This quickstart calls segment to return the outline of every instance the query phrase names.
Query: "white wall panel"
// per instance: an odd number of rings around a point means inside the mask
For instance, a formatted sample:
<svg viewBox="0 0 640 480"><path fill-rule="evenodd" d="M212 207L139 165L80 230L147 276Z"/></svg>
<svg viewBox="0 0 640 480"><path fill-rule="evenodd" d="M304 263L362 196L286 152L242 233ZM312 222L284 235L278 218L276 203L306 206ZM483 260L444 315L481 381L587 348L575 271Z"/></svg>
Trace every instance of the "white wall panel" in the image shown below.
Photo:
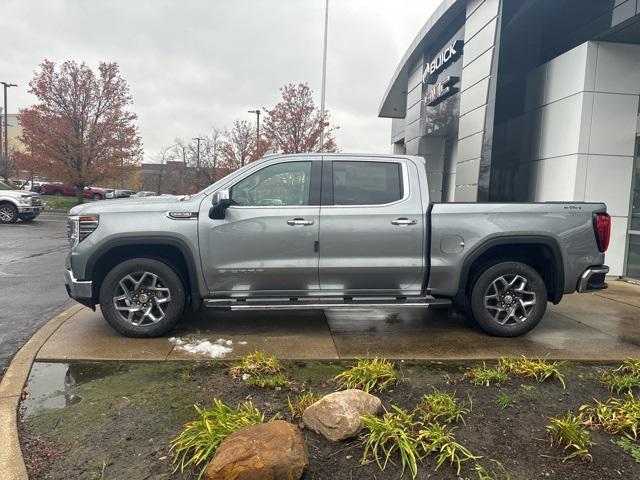
<svg viewBox="0 0 640 480"><path fill-rule="evenodd" d="M608 213L615 216L627 216L629 212L633 169L633 157L599 156L589 155L584 196L585 201L603 202L607 203Z"/></svg>
<svg viewBox="0 0 640 480"><path fill-rule="evenodd" d="M638 95L623 95L607 93L595 93L594 97L589 147L589 153L608 155L623 155L630 156L634 155L636 127L635 123L638 110ZM637 87L640 93L640 82Z"/></svg>

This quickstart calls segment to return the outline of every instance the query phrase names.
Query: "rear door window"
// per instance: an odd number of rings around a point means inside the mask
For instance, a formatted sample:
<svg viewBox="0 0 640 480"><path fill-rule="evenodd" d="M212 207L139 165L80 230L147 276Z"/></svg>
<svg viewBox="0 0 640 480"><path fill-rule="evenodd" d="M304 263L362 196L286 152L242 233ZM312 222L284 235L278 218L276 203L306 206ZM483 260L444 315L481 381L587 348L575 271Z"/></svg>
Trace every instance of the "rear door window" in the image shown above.
<svg viewBox="0 0 640 480"><path fill-rule="evenodd" d="M401 167L401 163L391 162L357 161L333 161L333 205L378 205L391 203L403 199L403 189Z"/></svg>

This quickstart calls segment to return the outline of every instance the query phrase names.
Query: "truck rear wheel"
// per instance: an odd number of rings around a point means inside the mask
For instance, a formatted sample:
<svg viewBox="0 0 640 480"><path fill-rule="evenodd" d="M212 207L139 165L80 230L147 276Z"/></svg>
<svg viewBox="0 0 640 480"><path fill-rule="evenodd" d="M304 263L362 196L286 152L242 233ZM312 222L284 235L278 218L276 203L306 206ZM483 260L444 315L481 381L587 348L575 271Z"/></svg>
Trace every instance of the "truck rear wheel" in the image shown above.
<svg viewBox="0 0 640 480"><path fill-rule="evenodd" d="M105 277L100 289L99 296L101 311L106 320L118 333L130 337L154 337L163 335L172 329L179 321L183 313L185 305L185 288L179 276L172 267L161 261L149 258L134 258L123 262L112 269Z"/></svg>
<svg viewBox="0 0 640 480"><path fill-rule="evenodd" d="M473 317L483 330L492 335L504 337L513 337L521 335L530 331L540 322L546 310L547 300L547 290L544 281L535 269L523 263L510 261L495 264L487 268L477 276L472 286L470 301L471 310Z"/></svg>

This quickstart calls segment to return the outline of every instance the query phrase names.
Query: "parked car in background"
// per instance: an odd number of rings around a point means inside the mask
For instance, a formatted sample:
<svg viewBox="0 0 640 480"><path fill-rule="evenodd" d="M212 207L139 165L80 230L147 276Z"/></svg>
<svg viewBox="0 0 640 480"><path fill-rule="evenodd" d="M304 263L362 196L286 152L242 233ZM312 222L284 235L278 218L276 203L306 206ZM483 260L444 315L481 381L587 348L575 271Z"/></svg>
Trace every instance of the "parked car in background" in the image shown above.
<svg viewBox="0 0 640 480"><path fill-rule="evenodd" d="M25 181L25 182L21 188L23 190L35 192L39 193L42 186L46 184L48 182L43 181L33 180L27 180L29 181Z"/></svg>
<svg viewBox="0 0 640 480"><path fill-rule="evenodd" d="M76 186L69 184L64 184L60 182L56 182L54 183L47 183L41 186L37 191L43 195L66 196L76 196ZM90 198L94 200L101 200L105 198L105 189L97 187L85 187L82 195L86 198Z"/></svg>
<svg viewBox="0 0 640 480"><path fill-rule="evenodd" d="M25 222L29 222L35 219L44 209L41 197L38 193L14 189L0 181L0 224L7 224L14 223L19 219Z"/></svg>
<svg viewBox="0 0 640 480"><path fill-rule="evenodd" d="M265 157L238 170L197 194L180 197L139 198L118 206L115 202L91 203L71 208L69 219L70 254L67 259L65 277L69 295L91 308L101 305L101 313L117 332L138 337L162 335L172 329L189 304L236 310L286 310L340 308L420 308L456 304L467 310L483 330L493 335L512 337L527 333L541 321L549 301L557 305L565 294L606 289L605 277L609 270L604 262L610 236L611 221L602 202L473 203L434 203L430 198L425 158L401 155L297 154Z"/></svg>
<svg viewBox="0 0 640 480"><path fill-rule="evenodd" d="M136 192L131 190L117 189L112 191L111 191L106 194L105 198L109 199L128 198L136 194Z"/></svg>
<svg viewBox="0 0 640 480"><path fill-rule="evenodd" d="M140 191L131 196L138 197L147 197L156 196L158 195L157 192L149 191Z"/></svg>

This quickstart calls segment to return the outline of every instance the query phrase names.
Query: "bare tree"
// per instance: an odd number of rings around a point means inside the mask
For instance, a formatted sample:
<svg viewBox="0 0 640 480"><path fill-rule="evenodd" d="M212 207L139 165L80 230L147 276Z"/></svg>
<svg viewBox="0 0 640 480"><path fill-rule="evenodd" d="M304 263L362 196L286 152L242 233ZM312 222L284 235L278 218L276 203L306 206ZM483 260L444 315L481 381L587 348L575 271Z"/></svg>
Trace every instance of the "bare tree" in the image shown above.
<svg viewBox="0 0 640 480"><path fill-rule="evenodd" d="M245 120L235 120L231 130L225 133L226 140L224 144L224 157L227 167L232 170L240 168L251 161L255 148L255 132L253 124Z"/></svg>

